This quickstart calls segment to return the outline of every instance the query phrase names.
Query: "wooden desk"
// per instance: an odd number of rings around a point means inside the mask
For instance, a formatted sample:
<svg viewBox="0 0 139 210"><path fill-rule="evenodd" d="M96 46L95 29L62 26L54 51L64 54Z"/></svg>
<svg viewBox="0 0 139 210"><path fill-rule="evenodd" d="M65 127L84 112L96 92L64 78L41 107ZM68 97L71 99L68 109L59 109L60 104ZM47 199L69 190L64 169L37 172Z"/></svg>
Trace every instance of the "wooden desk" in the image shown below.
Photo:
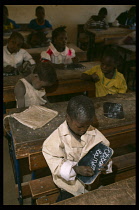
<svg viewBox="0 0 139 210"><path fill-rule="evenodd" d="M120 127L120 131L124 132L130 130L135 131L135 118L136 114L135 107L136 102L135 97L135 93L133 92L131 93L121 94L109 95L104 97L96 98L93 99L95 105L96 113L96 117L98 121L98 123L97 127L104 135L109 137L109 136L113 136L119 132ZM28 157L28 154L31 153L36 152L41 150L42 143L65 119L65 115L66 109L68 102L59 102L57 103L53 103L49 104L49 108L53 109L58 111L58 116L51 121L40 129L33 130L27 126L23 125L13 118L9 118L10 127L12 134L13 138L16 157L18 159ZM106 118L103 114L103 103L107 101L117 103L121 103L123 106L124 112L125 114L125 118L121 120L120 119L116 119ZM17 113L24 109L15 109ZM126 143L126 139L121 140ZM132 138L130 142L134 141ZM115 147L114 143L113 146Z"/></svg>
<svg viewBox="0 0 139 210"><path fill-rule="evenodd" d="M135 132L136 128L135 121L135 92L131 93L113 95L110 95L103 97L93 99L95 105L96 113L96 117L98 121L95 127L97 127L106 137L110 142L112 148L114 149L122 143L122 145L133 144L135 144ZM14 164L17 180L18 185L18 189L21 205L23 201L22 189L25 194L28 192L24 188L28 186L28 183L21 186L20 165L22 160L28 159L29 154L41 151L44 140L63 122L64 122L65 118L66 109L68 102L60 102L58 103L52 103L46 106L49 108L58 111L58 116L56 117L43 127L39 129L33 130L27 126L23 125L12 117L9 118L10 130L11 130L12 138L13 151L12 151L14 158ZM121 120L115 119L105 118L103 114L103 103L107 101L118 103L122 103L125 115L125 118ZM19 112L23 111L23 109L16 109L12 112Z"/></svg>
<svg viewBox="0 0 139 210"><path fill-rule="evenodd" d="M3 45L6 45L8 40L10 37L12 33L4 33L3 36ZM32 32L28 31L16 31L19 32L24 38L26 43L27 36Z"/></svg>
<svg viewBox="0 0 139 210"><path fill-rule="evenodd" d="M27 40L27 36L32 33L30 32L32 31L26 30L25 31L23 30L19 31L21 30L17 31L18 32L23 35L25 43L26 43ZM3 36L3 46L6 45L8 40L12 33L4 33ZM51 39L52 33L52 31L50 31L47 35L46 33L46 37L50 39Z"/></svg>
<svg viewBox="0 0 139 210"><path fill-rule="evenodd" d="M99 189L94 190L89 192L82 195L77 196L60 202L51 205L136 205L136 179L134 175L133 177L108 185Z"/></svg>
<svg viewBox="0 0 139 210"><path fill-rule="evenodd" d="M126 60L136 59L136 45L117 45L118 50L122 51L124 54L124 60L125 60L128 61Z"/></svg>
<svg viewBox="0 0 139 210"><path fill-rule="evenodd" d="M93 83L90 81L85 81L80 79L82 72L83 72L89 69L94 66L99 64L101 62L86 62L82 64L87 67L85 69L73 70L61 70L57 69L56 71L59 82L58 85L55 85L51 87L48 87L46 88L47 96L51 96L65 94L88 91L89 96L93 97L94 95L95 97L95 88L94 83ZM15 85L20 78L22 78L21 74L17 76L12 76L4 77L3 80L3 98L4 102L15 101L14 89Z"/></svg>
<svg viewBox="0 0 139 210"><path fill-rule="evenodd" d="M90 59L88 60L92 61L91 57L96 43L103 42L105 38L123 37L127 36L127 35L133 31L133 30L125 28L119 27L109 27L109 28L105 30L104 28L104 30L88 29L86 31L89 36L89 44L90 48L88 50L88 55L90 52Z"/></svg>
<svg viewBox="0 0 139 210"><path fill-rule="evenodd" d="M73 43L70 43L66 45L70 48L73 48L74 49L77 56L79 57L80 61L86 61L87 59L87 53L88 52L84 51L78 47L74 44ZM40 59L40 55L42 51L46 51L47 49L47 47L42 47L38 48L34 48L26 49L28 53L30 53L32 56L36 61L37 63Z"/></svg>

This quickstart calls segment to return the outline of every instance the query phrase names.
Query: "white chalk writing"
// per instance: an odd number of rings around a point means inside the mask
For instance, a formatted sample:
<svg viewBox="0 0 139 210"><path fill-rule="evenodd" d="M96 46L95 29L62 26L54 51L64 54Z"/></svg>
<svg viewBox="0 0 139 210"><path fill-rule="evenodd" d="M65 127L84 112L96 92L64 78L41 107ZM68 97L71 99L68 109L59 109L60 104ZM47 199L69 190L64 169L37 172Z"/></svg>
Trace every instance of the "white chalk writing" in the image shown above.
<svg viewBox="0 0 139 210"><path fill-rule="evenodd" d="M111 152L109 148L108 148L106 149L103 151L102 151L99 149L96 150L95 154L93 154L93 158L90 163L92 170L93 168L94 172L98 164L98 167L100 167L104 164L105 164L108 159L110 156Z"/></svg>

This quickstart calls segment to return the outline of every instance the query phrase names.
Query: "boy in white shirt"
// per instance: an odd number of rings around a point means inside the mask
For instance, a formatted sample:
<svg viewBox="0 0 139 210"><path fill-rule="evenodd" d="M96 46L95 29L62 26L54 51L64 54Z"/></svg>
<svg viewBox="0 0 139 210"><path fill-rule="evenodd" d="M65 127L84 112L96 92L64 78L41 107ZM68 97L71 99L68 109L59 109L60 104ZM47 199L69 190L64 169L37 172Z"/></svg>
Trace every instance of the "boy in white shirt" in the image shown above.
<svg viewBox="0 0 139 210"><path fill-rule="evenodd" d="M75 55L75 50L66 46L67 44L67 33L65 29L66 27L64 26L63 26L56 28L52 33L52 41L50 44L50 45L46 51L42 51L41 54L41 61L44 62L51 62L55 68L62 69L66 68L66 64L76 63L78 62L78 58Z"/></svg>
<svg viewBox="0 0 139 210"><path fill-rule="evenodd" d="M23 66L22 64L26 61L27 63L28 61L30 65L34 65L35 68L35 62L31 55L24 49L22 49L23 44L24 42L24 38L21 34L17 32L13 32L10 37L6 46L3 47L3 71L7 73L12 72L18 71L22 73L24 70L23 71Z"/></svg>
<svg viewBox="0 0 139 210"><path fill-rule="evenodd" d="M107 146L109 146L109 142L102 133L92 126L93 122L95 118L95 112L94 105L92 100L86 96L81 95L71 98L67 107L66 120L43 142L42 152L51 171L53 178L54 183L61 189L60 194L57 200L58 201L85 193L87 191L84 186L76 177L77 173L84 176L91 176L94 174L93 169L89 166L78 166L79 160L87 154L94 146L100 142L104 143ZM110 161L108 165L109 169L107 169L107 172L112 172L111 167L112 169L112 161Z"/></svg>

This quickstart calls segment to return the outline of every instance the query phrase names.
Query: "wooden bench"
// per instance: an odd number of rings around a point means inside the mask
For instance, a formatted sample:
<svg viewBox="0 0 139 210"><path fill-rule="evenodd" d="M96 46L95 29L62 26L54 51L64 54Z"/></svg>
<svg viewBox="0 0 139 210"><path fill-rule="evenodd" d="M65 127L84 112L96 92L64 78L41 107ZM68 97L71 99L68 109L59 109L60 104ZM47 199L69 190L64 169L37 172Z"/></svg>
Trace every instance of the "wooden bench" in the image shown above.
<svg viewBox="0 0 139 210"><path fill-rule="evenodd" d="M135 176L136 172L136 162L135 160L136 154L137 153L134 152L130 153L112 158L113 162L113 171L111 174L103 175L100 176L100 181L102 185L107 185L124 179L128 178L132 176ZM46 204L44 203L51 204L55 202L56 202L57 197L59 194L59 188L55 185L53 181L52 176L47 176L40 179L33 180L29 182L32 198L35 199L37 198L36 203L39 205Z"/></svg>

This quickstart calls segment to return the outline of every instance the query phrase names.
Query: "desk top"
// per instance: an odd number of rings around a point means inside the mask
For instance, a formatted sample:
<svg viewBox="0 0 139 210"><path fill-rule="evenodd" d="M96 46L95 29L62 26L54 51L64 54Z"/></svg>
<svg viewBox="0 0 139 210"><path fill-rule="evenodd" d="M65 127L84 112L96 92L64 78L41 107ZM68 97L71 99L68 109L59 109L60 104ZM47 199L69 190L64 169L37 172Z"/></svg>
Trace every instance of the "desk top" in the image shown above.
<svg viewBox="0 0 139 210"><path fill-rule="evenodd" d="M109 185L102 187L102 188L91 191L82 195L77 196L60 202L51 205L136 205L136 183L135 176L134 176L127 179L119 181Z"/></svg>
<svg viewBox="0 0 139 210"><path fill-rule="evenodd" d="M23 35L24 39L25 38L32 32L30 31L26 31L28 30L24 31L19 31L21 30L17 31L18 32ZM3 33L3 39L7 39L11 36L12 32L10 33ZM49 31L46 35L48 38L52 36L52 31Z"/></svg>
<svg viewBox="0 0 139 210"><path fill-rule="evenodd" d="M16 31L23 35L23 37L27 37L31 32L32 31ZM12 33L4 33L3 35L3 39L8 39L10 37Z"/></svg>
<svg viewBox="0 0 139 210"><path fill-rule="evenodd" d="M116 35L116 34L120 35L124 35L122 34L127 35L129 32L130 34L133 30L125 28L119 27L110 27L107 29L98 30L100 29L96 30L98 29L87 29L87 31L92 33L97 36L112 35Z"/></svg>
<svg viewBox="0 0 139 210"><path fill-rule="evenodd" d="M128 52L135 53L136 51L136 45L119 45L117 46L123 49Z"/></svg>
<svg viewBox="0 0 139 210"><path fill-rule="evenodd" d="M41 54L42 51L46 51L48 47L40 47L38 48L34 48L26 49L28 53L33 54ZM79 52L85 52L83 50L78 47L74 44L73 43L70 43L66 45L70 48L73 48L77 54L78 51Z"/></svg>
<svg viewBox="0 0 139 210"><path fill-rule="evenodd" d="M57 73L58 80L63 80L76 79L80 79L81 75L84 71L88 70L94 66L100 64L100 62L98 61L94 62L87 62L81 63L86 67L85 69L71 70L66 70L66 69L64 70L56 69L56 73ZM6 89L9 87L11 88L15 88L14 87L18 80L22 78L22 75L18 75L14 76L8 76L3 78L3 88Z"/></svg>
<svg viewBox="0 0 139 210"><path fill-rule="evenodd" d="M16 155L17 159L27 157L29 152L30 153L40 151L41 151L42 144L47 137L63 122L64 122L65 118L66 109L68 102L60 102L56 103L52 103L47 105L48 108L58 111L58 116L53 119L47 124L41 128L34 130L24 125L23 125L13 118L11 116L9 119L10 128L11 130L14 142L15 150ZM136 102L135 96L135 92L131 92L133 93L120 94L110 95L103 97L97 98L93 98L94 103L96 111L96 116L98 123L96 127L100 130L102 130L116 127L128 125L135 124L135 115L136 117L135 108L135 100ZM107 101L116 103L120 103L123 105L123 109L125 114L125 118L121 120L117 119L113 119L104 117L103 112L103 103ZM19 112L24 110L22 109L14 109L17 110L13 112Z"/></svg>

